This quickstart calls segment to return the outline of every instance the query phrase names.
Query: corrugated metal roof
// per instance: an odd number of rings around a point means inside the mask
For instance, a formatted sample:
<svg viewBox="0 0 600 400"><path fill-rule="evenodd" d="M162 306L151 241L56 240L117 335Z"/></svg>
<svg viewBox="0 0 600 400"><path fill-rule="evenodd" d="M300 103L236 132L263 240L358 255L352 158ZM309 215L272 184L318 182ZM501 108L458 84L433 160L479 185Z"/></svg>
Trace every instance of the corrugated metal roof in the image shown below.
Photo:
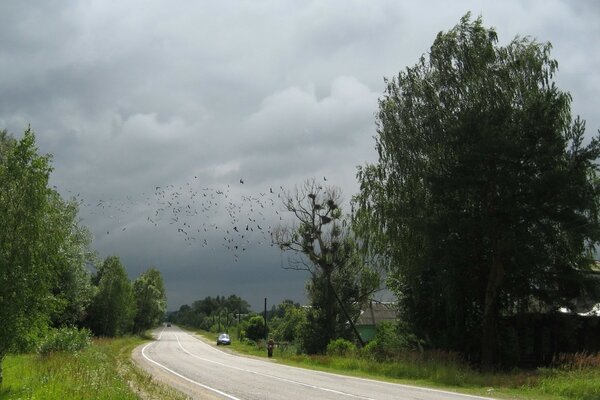
<svg viewBox="0 0 600 400"><path fill-rule="evenodd" d="M365 309L362 310L360 315L357 319L355 323L357 325L377 325L383 321L387 321L394 322L397 318L397 312L394 303L387 303L374 301L370 301Z"/></svg>

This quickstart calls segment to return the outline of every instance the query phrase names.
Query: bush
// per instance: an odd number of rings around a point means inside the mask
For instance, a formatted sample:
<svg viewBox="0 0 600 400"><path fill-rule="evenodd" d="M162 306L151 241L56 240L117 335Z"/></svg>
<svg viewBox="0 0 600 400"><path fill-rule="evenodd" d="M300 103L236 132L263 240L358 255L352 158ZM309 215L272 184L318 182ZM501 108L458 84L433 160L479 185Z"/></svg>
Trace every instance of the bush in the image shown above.
<svg viewBox="0 0 600 400"><path fill-rule="evenodd" d="M577 371L588 369L596 369L600 368L600 353L591 354L584 352L577 353L562 353L558 354L553 357L552 364L555 368L564 370Z"/></svg>
<svg viewBox="0 0 600 400"><path fill-rule="evenodd" d="M372 359L370 358L375 358L377 351L378 342L374 339L365 344L365 346L360 349L360 353L359 353L362 357Z"/></svg>
<svg viewBox="0 0 600 400"><path fill-rule="evenodd" d="M245 337L254 341L257 341L265 338L267 332L265 326L263 317L257 315L252 317L251 317L245 330Z"/></svg>
<svg viewBox="0 0 600 400"><path fill-rule="evenodd" d="M329 342L326 351L327 355L332 356L345 356L353 354L356 350L356 346L351 342L347 340L342 338L338 338Z"/></svg>
<svg viewBox="0 0 600 400"><path fill-rule="evenodd" d="M417 350L419 347L419 341L415 336L407 332L403 327L387 322L383 322L377 326L375 338L364 347L362 351L364 355L375 358L377 360L390 360L395 358L403 352Z"/></svg>
<svg viewBox="0 0 600 400"><path fill-rule="evenodd" d="M75 352L88 346L91 342L91 333L87 328L79 329L75 327L63 327L56 329L51 329L46 336L41 342L38 349L39 353L44 355L54 352Z"/></svg>
<svg viewBox="0 0 600 400"><path fill-rule="evenodd" d="M326 331L326 324L323 311L313 308L307 311L305 319L301 322L299 332L298 340L301 347L301 351L307 354L324 354L332 333Z"/></svg>
<svg viewBox="0 0 600 400"><path fill-rule="evenodd" d="M47 336L50 329L45 321L41 319L37 319L27 332L25 332L17 337L12 346L9 352L18 353L26 353L35 352L38 348L42 340Z"/></svg>

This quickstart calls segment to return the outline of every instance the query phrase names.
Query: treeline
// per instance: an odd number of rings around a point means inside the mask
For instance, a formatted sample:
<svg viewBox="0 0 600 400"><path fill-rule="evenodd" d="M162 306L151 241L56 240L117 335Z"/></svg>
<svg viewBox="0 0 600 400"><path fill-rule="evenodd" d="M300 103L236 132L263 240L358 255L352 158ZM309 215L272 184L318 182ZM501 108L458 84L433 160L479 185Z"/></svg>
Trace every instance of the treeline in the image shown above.
<svg viewBox="0 0 600 400"><path fill-rule="evenodd" d="M334 335L338 338L354 339L353 335L347 321L342 317L338 318L334 334L325 334L319 317L321 309L317 302L311 302L312 306L305 307L294 301L287 299L267 310L265 323L265 313L252 311L248 302L235 295L229 297L219 296L214 298L209 296L202 300L198 300L189 305L183 305L176 311L168 315L167 321L183 326L201 329L215 333L225 332L234 334L237 339L244 341L252 341L262 345L269 338L288 348L294 348L296 352L312 354L324 351L329 343L329 336Z"/></svg>
<svg viewBox="0 0 600 400"><path fill-rule="evenodd" d="M251 311L249 303L236 295L231 295L227 297L223 296L214 297L209 296L201 300L194 301L191 305L184 304L175 312L168 315L167 320L176 324L187 327L200 329L215 333L236 333L237 339L257 341L265 340L267 333L264 318L264 314L258 314Z"/></svg>
<svg viewBox="0 0 600 400"><path fill-rule="evenodd" d="M89 339L90 332L99 336L115 336L133 332L141 332L155 325L165 317L166 297L162 276L156 268L150 268L131 283L119 258L113 255L100 263L91 248L91 234L78 218L78 203L74 200L64 200L54 188L49 187L48 180L52 171L51 156L38 154L34 134L29 127L19 141L4 130L0 132L0 282L0 384L2 380L2 361L8 352L61 349L85 344Z"/></svg>
<svg viewBox="0 0 600 400"><path fill-rule="evenodd" d="M481 368L511 367L545 334L523 329L514 322L531 314L554 315L559 323L558 309L567 308L573 313L600 301L600 283L594 260L600 240L600 187L599 172L600 134L586 139L584 122L571 114L571 95L558 89L553 81L558 63L550 57L551 44L516 38L505 47L499 46L496 31L484 27L480 18L473 22L467 13L451 31L439 33L428 53L412 66L386 82L377 117L376 149L380 159L357 169L360 191L352 199L350 217L342 214L340 189L313 178L283 196L283 205L295 220L274 230L272 241L291 256L288 268L309 272L307 288L311 309L304 312L301 337L304 351L323 354L328 343L340 338L361 341L360 335L350 329L361 304L379 287L380 276L397 299L399 324L378 339L389 341L381 355L407 351L440 350L458 353ZM573 351L554 338L573 334L565 329L545 339L545 359L560 351ZM598 351L587 343L577 351Z"/></svg>
<svg viewBox="0 0 600 400"><path fill-rule="evenodd" d="M91 280L94 294L89 305L87 314L82 322L83 326L89 327L94 334L100 336L118 336L130 333L142 333L146 330L155 326L164 319L166 308L166 295L163 280L159 271L155 268L148 269L132 282L128 278L125 269L117 256L110 256L98 267L96 273L92 275Z"/></svg>
<svg viewBox="0 0 600 400"><path fill-rule="evenodd" d="M495 29L485 28L480 17L473 21L467 13L453 29L439 33L429 51L417 63L386 82L386 89L379 102L376 147L380 159L359 169L360 192L354 199L354 230L362 242L364 254L375 257L386 271L388 287L397 295L401 320L425 347L459 352L484 368L513 365L517 353L539 341L541 336L522 332L510 321L533 313L550 314L563 307L575 312L578 305L600 301L600 281L592 271L600 234L600 187L598 161L600 154L600 136L586 137L584 122L571 114L571 95L558 89L554 80L558 63L550 57L551 43L540 43L523 35L500 47Z"/></svg>
<svg viewBox="0 0 600 400"><path fill-rule="evenodd" d="M209 296L201 300L194 301L191 305L182 305L179 310L168 315L168 321L181 325L215 332L222 331L227 331L229 327L233 325L244 316L244 319L250 312L250 306L248 302L236 295L231 295L227 297L223 296L214 297Z"/></svg>

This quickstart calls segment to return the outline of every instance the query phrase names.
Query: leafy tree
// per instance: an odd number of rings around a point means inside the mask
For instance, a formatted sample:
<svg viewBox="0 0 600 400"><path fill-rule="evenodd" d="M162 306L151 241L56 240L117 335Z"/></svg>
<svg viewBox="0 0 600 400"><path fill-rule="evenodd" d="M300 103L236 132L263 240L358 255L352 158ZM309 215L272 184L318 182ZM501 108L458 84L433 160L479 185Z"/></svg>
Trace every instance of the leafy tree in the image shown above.
<svg viewBox="0 0 600 400"><path fill-rule="evenodd" d="M410 321L415 332L433 345L479 355L483 366L488 367L497 362L500 317L530 309L533 303L556 307L593 288L585 273L591 264L594 246L599 241L597 159L600 152L598 136L584 146L584 122L571 117L569 94L559 90L552 80L558 63L550 57L550 44L541 44L528 38L516 38L505 47L498 46L496 31L484 27L480 18L472 22L468 13L454 29L439 33L428 55L389 82L379 107L377 144L379 162L359 169L360 193L357 197L356 227L368 252L379 256L389 270L388 283L398 296L405 317Z"/></svg>
<svg viewBox="0 0 600 400"><path fill-rule="evenodd" d="M185 304L180 306L179 310L176 311L168 315L167 320L174 323L182 325L195 326L187 322L191 319L190 315L192 314L192 309L190 305Z"/></svg>
<svg viewBox="0 0 600 400"><path fill-rule="evenodd" d="M132 287L124 267L117 256L111 256L106 258L104 262L98 269L92 280L93 283L96 287L96 293L90 306L87 323L91 329L96 335L113 337L122 335L130 332L133 326L133 320L135 313L135 299L133 293Z"/></svg>
<svg viewBox="0 0 600 400"><path fill-rule="evenodd" d="M281 225L274 230L273 241L284 251L291 251L295 257L290 258L290 268L309 272L311 276L307 289L314 311L310 313L307 323L316 325L309 331L318 346L305 346L311 352L323 352L330 340L339 336L353 318L350 311L362 302L379 287L379 276L357 256L356 246L347 222L340 207L341 198L340 189L331 186L323 187L313 179L307 181L293 193L288 193L284 198L284 205L289 212L293 213L296 221L288 225Z"/></svg>
<svg viewBox="0 0 600 400"><path fill-rule="evenodd" d="M267 313L267 317L269 320L275 318L283 318L288 308L293 307L300 307L300 304L295 302L290 299L284 299L282 302L276 305L272 305L271 309Z"/></svg>
<svg viewBox="0 0 600 400"><path fill-rule="evenodd" d="M133 286L133 291L136 303L136 313L134 319L134 332L142 332L155 326L163 319L166 311L166 295L163 280L160 271L155 268L150 268L134 281Z"/></svg>
<svg viewBox="0 0 600 400"><path fill-rule="evenodd" d="M256 341L260 340L265 338L267 331L264 321L263 317L259 315L253 315L248 321L245 331L245 336L250 339Z"/></svg>
<svg viewBox="0 0 600 400"><path fill-rule="evenodd" d="M277 341L293 342L300 338L300 330L303 325L306 318L306 312L301 308L299 304L295 303L291 300L285 300L276 307L275 315L270 321L270 329L273 333L273 337Z"/></svg>
<svg viewBox="0 0 600 400"><path fill-rule="evenodd" d="M11 135L5 129L0 131L0 164L5 164L8 158L10 153L13 151L16 146L17 142L15 138Z"/></svg>
<svg viewBox="0 0 600 400"><path fill-rule="evenodd" d="M4 131L0 136L0 220L2 224L0 231L0 322L0 385L2 381L2 360L14 345L17 339L23 335L38 321L46 318L48 311L45 300L48 296L53 274L52 265L48 259L58 251L58 243L53 242L46 221L49 204L48 198L50 191L47 186L49 175L51 171L50 156L39 156L35 143L34 134L29 127L21 140L16 141Z"/></svg>
<svg viewBox="0 0 600 400"><path fill-rule="evenodd" d="M48 199L51 205L47 218L47 224L53 228L53 236L55 240L60 238L60 252L54 255L53 263L56 267L56 277L52 289L52 296L49 301L53 304L53 310L51 316L51 322L54 327L71 326L83 322L86 310L91 301L93 291L87 266L95 261L95 254L90 248L92 238L88 229L80 224L78 220L78 203L74 200L64 201L56 192L52 192Z"/></svg>
<svg viewBox="0 0 600 400"><path fill-rule="evenodd" d="M250 312L250 305L247 301L236 295L232 294L226 299L225 303L225 307L231 312L243 314L246 314Z"/></svg>
<svg viewBox="0 0 600 400"><path fill-rule="evenodd" d="M179 310L170 316L170 320L179 324L210 330L213 325L215 325L217 316L224 313L226 323L229 314L248 314L250 311L250 306L248 302L236 295L231 294L229 297L219 296L214 297L208 296L201 300L194 301L191 306L187 305L181 306ZM230 320L233 321L233 315Z"/></svg>

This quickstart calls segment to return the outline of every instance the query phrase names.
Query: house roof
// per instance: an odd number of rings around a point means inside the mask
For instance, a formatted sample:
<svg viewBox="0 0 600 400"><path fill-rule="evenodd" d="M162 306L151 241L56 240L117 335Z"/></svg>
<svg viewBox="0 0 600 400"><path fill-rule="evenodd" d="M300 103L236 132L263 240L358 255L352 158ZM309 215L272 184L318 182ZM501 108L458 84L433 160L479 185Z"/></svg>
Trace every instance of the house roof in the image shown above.
<svg viewBox="0 0 600 400"><path fill-rule="evenodd" d="M397 312L394 303L379 302L371 300L361 312L355 323L357 326L364 325L377 325L384 321L388 321L392 322L397 320Z"/></svg>

